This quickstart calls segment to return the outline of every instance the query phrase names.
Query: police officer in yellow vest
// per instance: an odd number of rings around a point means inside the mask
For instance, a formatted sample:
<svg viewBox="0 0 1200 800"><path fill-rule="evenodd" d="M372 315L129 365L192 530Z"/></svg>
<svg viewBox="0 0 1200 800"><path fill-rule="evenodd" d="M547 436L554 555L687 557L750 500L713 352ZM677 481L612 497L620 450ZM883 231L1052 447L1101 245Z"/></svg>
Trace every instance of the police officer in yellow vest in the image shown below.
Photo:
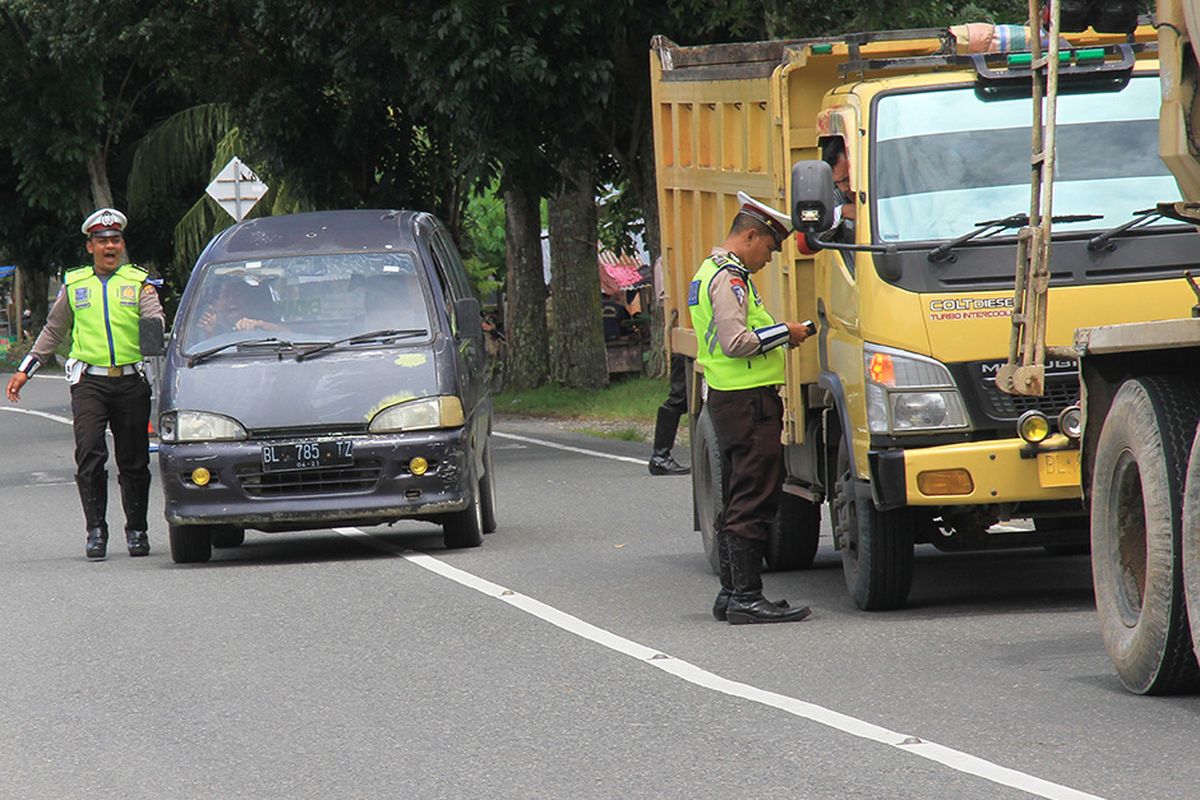
<svg viewBox="0 0 1200 800"><path fill-rule="evenodd" d="M716 522L721 588L712 611L715 618L735 624L799 621L811 615L809 607L790 608L785 600L775 604L763 598L761 574L767 538L778 507L783 484L782 403L778 388L785 380L784 345L798 346L811 332L803 322L776 322L764 306L752 278L782 246L792 227L789 217L739 192L741 205L726 238L701 265L689 287L688 306L698 341L698 356L708 388L706 403L714 426L721 458L723 509Z"/></svg>
<svg viewBox="0 0 1200 800"><path fill-rule="evenodd" d="M163 309L145 271L124 262L126 216L115 209L103 208L88 216L81 226L93 264L68 271L42 331L6 388L8 399L16 404L24 384L46 362L69 331L72 344L66 367L71 388L77 484L86 522L86 556L90 559L104 559L107 545L107 448L104 429L111 427L125 519L126 546L131 557L149 554L147 515L150 481L148 439L150 388L142 372L139 331L141 317L163 319Z"/></svg>

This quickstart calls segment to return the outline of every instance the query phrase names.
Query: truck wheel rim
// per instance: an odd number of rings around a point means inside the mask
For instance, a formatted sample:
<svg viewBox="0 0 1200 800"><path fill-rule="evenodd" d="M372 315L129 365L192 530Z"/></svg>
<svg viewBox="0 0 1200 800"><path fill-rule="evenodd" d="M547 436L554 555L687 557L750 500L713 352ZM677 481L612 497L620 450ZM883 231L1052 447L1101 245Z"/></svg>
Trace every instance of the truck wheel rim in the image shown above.
<svg viewBox="0 0 1200 800"><path fill-rule="evenodd" d="M1145 595L1147 562L1146 527L1145 511L1142 498L1142 485L1140 471L1132 453L1127 450L1119 456L1113 475L1112 518L1117 521L1119 574L1117 584L1119 588L1119 609L1123 622L1129 627L1135 627L1141 614Z"/></svg>

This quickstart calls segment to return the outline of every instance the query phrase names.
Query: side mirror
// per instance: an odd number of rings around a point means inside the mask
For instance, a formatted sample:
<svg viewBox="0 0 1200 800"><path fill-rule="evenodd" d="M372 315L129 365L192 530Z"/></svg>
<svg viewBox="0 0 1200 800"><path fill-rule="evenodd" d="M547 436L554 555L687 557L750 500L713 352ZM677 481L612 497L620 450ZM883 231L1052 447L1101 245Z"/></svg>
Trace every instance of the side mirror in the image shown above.
<svg viewBox="0 0 1200 800"><path fill-rule="evenodd" d="M454 313L458 328L457 332L458 338L471 338L482 339L483 335L482 318L482 311L480 302L475 297L465 297L454 302Z"/></svg>
<svg viewBox="0 0 1200 800"><path fill-rule="evenodd" d="M793 165L791 180L791 212L793 228L799 233L819 233L832 229L834 222L834 187L831 167L821 159L814 161L800 161Z"/></svg>
<svg viewBox="0 0 1200 800"><path fill-rule="evenodd" d="M165 355L166 350L164 320L156 317L144 317L139 319L139 345L141 354L145 358Z"/></svg>

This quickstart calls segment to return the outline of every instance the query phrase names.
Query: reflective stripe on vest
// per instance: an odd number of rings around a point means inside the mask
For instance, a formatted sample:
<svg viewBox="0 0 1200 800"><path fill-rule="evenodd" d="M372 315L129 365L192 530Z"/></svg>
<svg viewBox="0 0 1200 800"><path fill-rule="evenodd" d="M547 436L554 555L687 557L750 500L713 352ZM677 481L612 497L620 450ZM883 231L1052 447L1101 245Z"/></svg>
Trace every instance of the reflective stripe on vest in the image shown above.
<svg viewBox="0 0 1200 800"><path fill-rule="evenodd" d="M698 339L697 358L703 368L706 381L710 387L720 390L733 390L784 384L786 356L782 347L748 357L732 358L725 354L717 338L710 293L711 281L720 270L738 266L735 261L710 257L704 261L694 277L689 292L689 306L693 327ZM747 297L747 328L753 330L775 324L775 320L765 308L753 282L747 274L746 281L750 290Z"/></svg>
<svg viewBox="0 0 1200 800"><path fill-rule="evenodd" d="M122 366L142 361L139 339L140 294L148 273L131 265L122 265L103 282L90 265L66 272L64 283L73 317L71 357L95 366Z"/></svg>

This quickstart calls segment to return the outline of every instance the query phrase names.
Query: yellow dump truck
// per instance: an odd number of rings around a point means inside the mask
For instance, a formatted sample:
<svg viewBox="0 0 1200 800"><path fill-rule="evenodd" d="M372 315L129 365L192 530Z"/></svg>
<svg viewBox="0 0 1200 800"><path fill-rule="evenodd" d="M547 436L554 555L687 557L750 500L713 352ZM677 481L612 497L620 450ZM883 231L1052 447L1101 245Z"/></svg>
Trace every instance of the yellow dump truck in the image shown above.
<svg viewBox="0 0 1200 800"><path fill-rule="evenodd" d="M887 609L905 605L911 586L915 543L956 551L1011 546L1087 548L1087 519L1081 496L1078 449L1033 450L1016 434L1020 417L1035 410L1052 425L1080 399L1075 361L1048 363L1043 398L1006 395L995 384L1010 338L1017 233L1030 197L1030 67L1023 27L984 25L951 29L854 34L827 39L683 47L656 37L650 51L658 190L672 350L694 357L697 345L686 303L688 282L710 248L724 239L741 190L781 210L793 208L792 174L805 173L838 142L848 155L855 222L829 235L796 237L755 280L776 319L815 320L820 334L788 354L784 431L786 492L766 560L773 569L805 568L813 561L825 501L849 592L862 609ZM1159 87L1155 31L1147 24L1131 35L1067 34L1061 71L1054 263L1047 337L1051 345L1068 346L1081 326L1184 317L1195 300L1179 276L1196 258L1193 228L1168 217L1130 215L1179 196L1171 174L1157 156ZM720 506L720 462L704 403L703 376L697 373L690 394L695 520L714 568L713 523Z"/></svg>

